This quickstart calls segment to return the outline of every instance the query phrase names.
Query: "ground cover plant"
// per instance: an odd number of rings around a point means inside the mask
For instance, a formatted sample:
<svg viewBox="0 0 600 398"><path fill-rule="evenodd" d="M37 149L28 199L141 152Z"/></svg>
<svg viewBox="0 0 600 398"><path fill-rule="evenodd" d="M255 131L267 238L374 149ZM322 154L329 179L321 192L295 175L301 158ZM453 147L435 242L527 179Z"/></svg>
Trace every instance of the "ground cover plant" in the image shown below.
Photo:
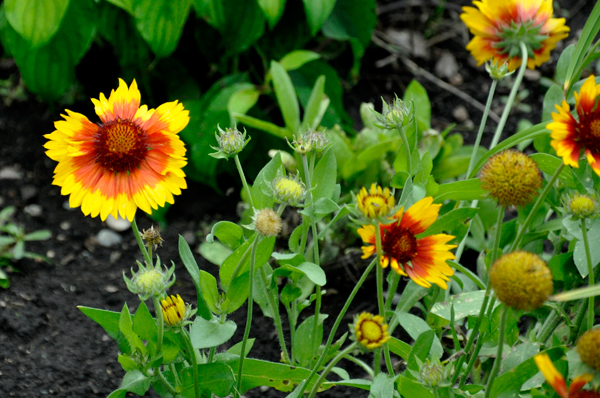
<svg viewBox="0 0 600 398"><path fill-rule="evenodd" d="M595 374L599 361L596 309L597 222L600 213L598 151L600 85L590 70L598 55L596 37L599 29L600 6L595 6L577 44L566 48L559 57L556 76L544 99L545 121L500 139L527 67L533 69L549 60L551 51L570 31L563 19L552 17L552 4L546 1L481 2L464 8L461 17L474 36L467 48L479 63L485 63L493 82L475 145L466 147L448 130L441 133L431 130L429 100L425 89L416 82L378 112L371 103L360 108L365 128L354 136L340 125L329 128L322 123L330 103L323 90L324 78L318 77L308 93L303 115L284 61L270 63L269 73L286 127L232 109L230 115L238 125L216 126L211 158L234 163L242 188L243 210L241 222L220 221L212 225L200 254L219 266L218 279L200 267L185 238L178 240L179 260L158 257L164 243L156 228L138 229L136 218L139 209L149 214L173 202L186 186L186 149L179 135L193 116L183 103L171 101L150 110L142 101L136 80L119 82L117 88L93 101L100 124L69 110L46 137L47 155L57 163L54 180L73 208L80 207L85 216L129 220L141 255L122 283L140 299L133 314L125 303L120 313L81 305L81 312L102 326L119 348L118 362L126 372L120 387L108 396L144 395L149 389L164 397L239 396L257 387L273 387L290 397L323 395L342 386L368 391L369 395L414 397L597 396ZM328 277L321 264L341 243L360 245L365 266L339 314L322 313ZM288 145L287 152L277 150L252 181L248 179L240 157L255 137L245 132L244 125L270 133ZM282 358L278 362L253 357L252 322L255 304L265 317L272 320ZM497 82L512 78L512 88L488 149L479 147ZM351 326L342 322L358 291L373 273L371 299L376 303L377 313L356 313ZM186 304L177 291L175 265L168 261L182 261L196 288L196 300ZM299 214L289 238L279 241L285 212ZM245 304L248 308L246 322L238 324L228 319ZM345 368L350 363L361 368L366 376L352 379ZM475 264L467 264L462 257L467 248L480 253ZM240 341L230 341L238 327L244 331Z"/></svg>

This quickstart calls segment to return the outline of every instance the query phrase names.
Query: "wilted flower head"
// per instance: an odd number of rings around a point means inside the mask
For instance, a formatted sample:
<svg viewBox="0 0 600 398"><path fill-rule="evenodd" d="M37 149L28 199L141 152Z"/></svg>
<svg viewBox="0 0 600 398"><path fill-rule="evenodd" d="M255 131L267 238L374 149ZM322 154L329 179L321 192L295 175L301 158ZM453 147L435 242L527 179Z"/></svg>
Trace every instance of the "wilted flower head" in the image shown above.
<svg viewBox="0 0 600 398"><path fill-rule="evenodd" d="M383 188L375 183L372 184L368 192L364 186L356 197L357 203L357 207L364 216L371 219L387 216L393 209L395 204L395 199L388 188Z"/></svg>
<svg viewBox="0 0 600 398"><path fill-rule="evenodd" d="M219 146L217 147L210 147L219 152L208 154L211 156L217 158L222 158L227 159L234 156L238 153L241 152L250 140L250 136L246 140L246 130L243 134L235 128L227 128L224 130L218 126L218 135L215 131L215 136Z"/></svg>
<svg viewBox="0 0 600 398"><path fill-rule="evenodd" d="M271 184L271 188L275 201L278 203L295 206L301 203L306 198L306 186L301 180L300 176L297 174L295 175L279 176L274 179Z"/></svg>
<svg viewBox="0 0 600 398"><path fill-rule="evenodd" d="M132 278L128 279L123 272L124 279L129 290L140 297L140 300L144 301L154 296L161 296L169 287L173 285L175 281L175 277L174 272L175 268L174 264L170 269L162 270L159 259L156 267L149 265L145 266L138 262L139 269L137 273L132 270Z"/></svg>
<svg viewBox="0 0 600 398"><path fill-rule="evenodd" d="M296 152L301 154L305 154L311 152L315 152L319 153L326 149L330 145L330 141L328 137L325 132L310 129L305 132L302 132L297 135L298 136L294 135L294 139L291 144L288 142L291 148Z"/></svg>
<svg viewBox="0 0 600 398"><path fill-rule="evenodd" d="M582 362L600 372L600 329L590 329L581 336L577 342L577 350L580 355Z"/></svg>
<svg viewBox="0 0 600 398"><path fill-rule="evenodd" d="M582 194L578 192L569 194L565 194L562 199L563 204L565 211L573 217L580 219L586 218L588 219L597 217L600 212L600 200L597 194Z"/></svg>
<svg viewBox="0 0 600 398"><path fill-rule="evenodd" d="M522 64L520 42L525 43L528 55L527 65L531 70L549 60L550 53L556 46L557 42L567 37L570 29L565 25L565 18L552 18L553 10L552 0L483 0L472 3L478 7L463 7L464 12L460 17L474 36L467 46L467 48L480 65L489 59L507 62L510 72L516 69Z"/></svg>
<svg viewBox="0 0 600 398"><path fill-rule="evenodd" d="M489 196L497 200L500 205L505 207L511 205L519 207L529 204L538 194L537 190L542 187L542 181L541 174L537 165L532 159L525 154L519 151L510 149L499 153L491 157L483 167L481 171L480 179L482 184L482 188L489 192Z"/></svg>
<svg viewBox="0 0 600 398"><path fill-rule="evenodd" d="M524 251L516 251L503 255L494 262L489 272L489 279L491 287L495 290L497 296L500 301L509 307L521 310L530 311L541 307L553 291L553 278L549 268L546 264L538 255Z"/></svg>
<svg viewBox="0 0 600 398"><path fill-rule="evenodd" d="M353 325L351 325L352 338L362 345L365 349L370 350L380 347L387 342L390 338L388 331L388 325L384 322L384 318L379 315L374 316L373 314L364 312L359 315L361 316L356 316Z"/></svg>
<svg viewBox="0 0 600 398"><path fill-rule="evenodd" d="M158 229L154 229L153 225L148 229L143 231L141 235L141 238L145 241L147 246L149 247L153 247L162 246L163 240Z"/></svg>
<svg viewBox="0 0 600 398"><path fill-rule="evenodd" d="M269 208L266 208L256 211L253 217L252 216L253 224L252 225L255 230L261 234L266 237L270 237L277 236L281 232L282 226L282 221L279 215L273 209Z"/></svg>
<svg viewBox="0 0 600 398"><path fill-rule="evenodd" d="M411 122L414 116L414 111L412 101L410 106L409 106L396 95L391 107L382 99L382 114L372 110L376 118L375 125L380 128L389 130L399 128L406 125Z"/></svg>

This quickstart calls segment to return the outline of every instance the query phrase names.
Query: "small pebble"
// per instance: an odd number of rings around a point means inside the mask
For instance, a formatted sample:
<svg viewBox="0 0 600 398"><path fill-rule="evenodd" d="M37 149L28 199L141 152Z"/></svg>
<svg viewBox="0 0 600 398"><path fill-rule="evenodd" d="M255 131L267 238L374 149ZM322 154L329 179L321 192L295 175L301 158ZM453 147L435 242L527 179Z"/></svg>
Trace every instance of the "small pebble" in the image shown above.
<svg viewBox="0 0 600 398"><path fill-rule="evenodd" d="M196 234L192 231L186 231L182 233L182 235L186 242L191 246L195 244L196 242Z"/></svg>
<svg viewBox="0 0 600 398"><path fill-rule="evenodd" d="M118 216L116 219L111 215L109 214L106 220L106 223L108 227L115 231L121 232L127 230L131 227L131 222Z"/></svg>
<svg viewBox="0 0 600 398"><path fill-rule="evenodd" d="M98 244L104 247L111 247L120 244L122 241L122 236L117 233L109 229L102 229L97 235L96 237Z"/></svg>
<svg viewBox="0 0 600 398"><path fill-rule="evenodd" d="M63 208L66 210L74 210L75 208L70 207L69 201L68 200L63 202Z"/></svg>
<svg viewBox="0 0 600 398"><path fill-rule="evenodd" d="M23 201L27 201L31 199L37 195L37 189L35 186L29 185L25 185L20 188L21 194Z"/></svg>
<svg viewBox="0 0 600 398"><path fill-rule="evenodd" d="M113 285L106 285L105 287L104 285L104 290L110 293L114 293L118 291L119 290L118 287L117 287Z"/></svg>
<svg viewBox="0 0 600 398"><path fill-rule="evenodd" d="M31 204L26 206L23 210L24 213L29 215L33 217L38 217L42 215L43 211L42 207L40 205L36 204Z"/></svg>
<svg viewBox="0 0 600 398"><path fill-rule="evenodd" d="M71 227L71 223L67 221L64 221L60 223L60 227L61 229L66 231L70 229Z"/></svg>
<svg viewBox="0 0 600 398"><path fill-rule="evenodd" d="M54 251L52 250L48 250L46 253L46 257L50 258L51 259L55 257L56 255Z"/></svg>
<svg viewBox="0 0 600 398"><path fill-rule="evenodd" d="M121 257L121 252L119 251L115 251L111 253L110 256L109 262L112 264L118 261Z"/></svg>
<svg viewBox="0 0 600 398"><path fill-rule="evenodd" d="M1 169L0 170L0 179L2 179L17 180L22 178L22 173L15 168L11 167L5 167Z"/></svg>
<svg viewBox="0 0 600 398"><path fill-rule="evenodd" d="M463 122L469 119L469 114L465 106L462 105L458 105L457 107L453 109L452 114L455 119L461 122Z"/></svg>

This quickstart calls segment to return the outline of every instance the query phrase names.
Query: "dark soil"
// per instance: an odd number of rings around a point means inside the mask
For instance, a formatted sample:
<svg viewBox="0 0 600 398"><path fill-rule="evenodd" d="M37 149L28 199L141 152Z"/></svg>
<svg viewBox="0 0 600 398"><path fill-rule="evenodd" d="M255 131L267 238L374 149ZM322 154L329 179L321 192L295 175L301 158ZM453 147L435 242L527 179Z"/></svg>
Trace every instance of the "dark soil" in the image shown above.
<svg viewBox="0 0 600 398"><path fill-rule="evenodd" d="M10 273L11 288L0 291L0 397L105 397L119 387L124 372L117 361L117 346L102 328L86 317L77 309L78 305L120 311L125 301L133 312L138 306L138 299L126 289L122 275L130 270L141 256L130 230L120 233L123 242L112 248L100 247L95 237L106 226L97 218L84 217L79 209L69 210L66 197L60 195L60 188L51 184L55 163L44 155L44 135L53 131L53 121L60 119L59 110L51 111L48 106L31 99L26 102L15 102L10 106L0 105L0 207L16 206L15 222L30 232L41 229L52 230L52 238L47 241L27 243L27 250L44 255L51 259L50 263L25 259L14 263L15 271ZM444 53L450 52L458 63L460 76L453 85L482 103L486 101L489 79L483 68L476 68L471 57L464 48L468 35L458 17L461 5L467 5L467 1L448 2L448 7L435 22L431 22L436 2L383 1L378 31L383 32L390 28L419 30L430 29L431 37L451 31L449 38L431 44L429 58L413 59L422 68L435 74L436 60ZM209 226L217 220L237 221L236 207L240 192L234 190L229 196L220 196L207 187L188 180L189 187L177 200L168 215L168 228L163 231L164 245L158 252L162 260L175 260L177 281L171 291L179 293L187 302L195 302L195 289L176 252L178 234L195 239L194 248L203 240ZM401 94L414 76L401 61L379 62L390 55L385 49L372 45L366 52L360 80L346 94L345 99L351 114L356 118L360 102L373 102L380 108L380 97L390 98L394 92ZM472 142L482 113L423 77L417 77L429 92L433 108L433 127L440 130L457 121L455 131L463 132L466 142ZM357 255L342 258L328 269L328 283L323 312L331 314L326 327L330 326L365 264ZM524 84L531 94L523 101L533 107L531 112L514 111L505 134L512 134L519 119L525 118L535 123L539 122L544 89L539 83L540 76L552 77L558 51L554 51L553 61L531 74ZM250 356L273 361L279 360L278 342L271 321L263 319L257 311L250 336L257 339ZM593 1L558 1L562 9L579 11L568 23L575 35L582 27L590 9ZM367 281L348 314L375 309L374 281ZM320 395L324 397L367 396L365 391L337 388ZM278 391L254 389L246 396L285 396ZM68 107L92 116L93 108L88 102ZM34 217L24 212L31 204L42 206L42 215ZM216 267L196 254L200 268L216 273ZM148 228L153 223L140 211L138 217L139 228ZM232 318L240 325L244 324L246 314L243 306ZM240 326L231 343L241 342L243 328ZM461 104L468 113L457 118L456 109ZM360 370L349 368L353 377L364 377ZM508 88L500 87L497 97L508 94ZM232 181L224 181L227 186L237 185ZM10 170L15 178L5 178ZM149 391L148 398L157 396ZM500 109L498 99L494 109Z"/></svg>

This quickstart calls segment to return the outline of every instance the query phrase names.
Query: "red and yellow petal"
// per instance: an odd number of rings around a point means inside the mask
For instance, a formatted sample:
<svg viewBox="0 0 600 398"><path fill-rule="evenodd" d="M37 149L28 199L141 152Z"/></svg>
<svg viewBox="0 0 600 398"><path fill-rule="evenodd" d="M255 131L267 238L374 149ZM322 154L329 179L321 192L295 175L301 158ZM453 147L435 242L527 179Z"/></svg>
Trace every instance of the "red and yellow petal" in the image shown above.
<svg viewBox="0 0 600 398"><path fill-rule="evenodd" d="M422 233L430 226L434 223L438 216L441 204L432 204L434 198L430 197L425 197L409 208L402 217L400 224L400 228L407 228L415 235Z"/></svg>
<svg viewBox="0 0 600 398"><path fill-rule="evenodd" d="M569 387L569 395L573 395L574 396L576 392L580 391L587 383L593 380L593 375L587 373L582 375L575 378L571 383ZM594 396L598 396L596 395L591 395Z"/></svg>
<svg viewBox="0 0 600 398"><path fill-rule="evenodd" d="M583 84L579 93L575 92L576 106L577 112L579 115L591 113L594 110L598 96L600 93L600 85L596 85L595 78L592 74Z"/></svg>
<svg viewBox="0 0 600 398"><path fill-rule="evenodd" d="M564 378L558 371L553 364L549 357L546 353L540 353L535 356L534 360L539 370L541 371L549 385L563 398L568 398L566 383Z"/></svg>

